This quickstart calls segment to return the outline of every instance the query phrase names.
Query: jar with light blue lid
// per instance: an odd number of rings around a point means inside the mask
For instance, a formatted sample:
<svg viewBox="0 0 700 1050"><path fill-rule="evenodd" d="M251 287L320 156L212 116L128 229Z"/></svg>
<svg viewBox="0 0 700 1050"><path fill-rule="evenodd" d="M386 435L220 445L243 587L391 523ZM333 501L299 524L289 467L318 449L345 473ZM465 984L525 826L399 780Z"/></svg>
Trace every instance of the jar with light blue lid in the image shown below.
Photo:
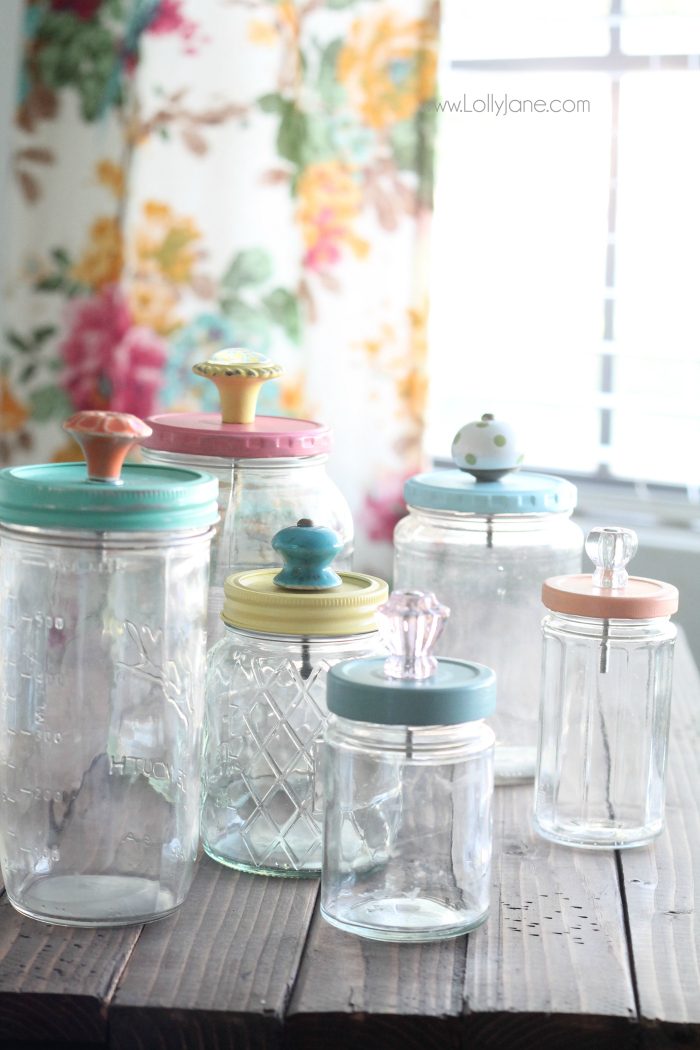
<svg viewBox="0 0 700 1050"><path fill-rule="evenodd" d="M145 922L169 913L183 901L194 874L198 843L209 549L217 516L217 480L198 471L122 463L130 448L149 434L151 429L133 416L107 412L80 412L64 425L84 450L87 462L12 467L0 472L0 632L2 639L0 686L0 865L9 900L23 914L50 923L77 926L111 926Z"/></svg>
<svg viewBox="0 0 700 1050"><path fill-rule="evenodd" d="M523 456L511 426L488 415L461 428L453 441L452 456L455 467L417 475L406 482L404 492L409 514L398 523L395 532L394 582L397 587L426 590L437 586L453 613L436 650L440 655L477 660L493 668L499 679L499 705L492 722L496 735L496 783L529 780L535 775L540 669L541 584L546 577L580 572L583 546L583 531L570 519L576 505L576 487L563 478L522 470Z"/></svg>
<svg viewBox="0 0 700 1050"><path fill-rule="evenodd" d="M489 909L494 733L483 720L494 712L497 679L491 669L480 664L430 655L450 612L430 592L395 592L376 614L380 633L391 654L388 658L346 660L330 670L328 682L329 717L323 749L325 812L321 913L330 924L367 938L390 941L428 941L457 936L477 927L486 919Z"/></svg>

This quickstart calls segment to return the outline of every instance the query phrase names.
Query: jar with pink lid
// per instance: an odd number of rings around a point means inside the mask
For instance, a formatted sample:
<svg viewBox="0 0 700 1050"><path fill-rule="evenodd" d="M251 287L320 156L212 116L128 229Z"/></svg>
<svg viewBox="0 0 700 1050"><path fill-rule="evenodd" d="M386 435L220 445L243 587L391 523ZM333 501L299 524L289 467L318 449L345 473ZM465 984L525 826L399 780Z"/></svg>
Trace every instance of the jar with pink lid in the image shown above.
<svg viewBox="0 0 700 1050"><path fill-rule="evenodd" d="M624 848L645 845L663 830L665 778L670 712L675 629L669 618L678 609L678 590L663 581L628 576L625 566L637 550L637 536L632 530L610 527L591 530L585 548L596 567L593 574L552 577L543 584L542 599L549 612L543 621L544 636L539 749L536 775L534 821L536 830L550 841L581 848Z"/></svg>
<svg viewBox="0 0 700 1050"><path fill-rule="evenodd" d="M208 613L208 645L215 643L225 633L220 614L224 599L223 582L230 573L276 564L271 538L291 521L306 517L337 532L343 545L336 563L342 570L351 568L353 544L353 521L347 502L325 470L332 440L330 428L322 423L301 419L256 415L257 396L264 382L279 377L283 370L262 355L242 349L218 350L209 360L195 365L192 371L216 384L220 399L221 413L194 412L158 414L147 420L153 431L142 450L146 461L204 470L218 479L220 520L212 550Z"/></svg>

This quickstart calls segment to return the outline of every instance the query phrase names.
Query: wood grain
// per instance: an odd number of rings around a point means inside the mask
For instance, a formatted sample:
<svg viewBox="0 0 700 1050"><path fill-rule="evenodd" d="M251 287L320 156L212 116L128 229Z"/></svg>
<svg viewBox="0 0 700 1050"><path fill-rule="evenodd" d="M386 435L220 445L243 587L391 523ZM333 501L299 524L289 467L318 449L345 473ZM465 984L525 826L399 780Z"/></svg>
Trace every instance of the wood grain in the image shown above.
<svg viewBox="0 0 700 1050"><path fill-rule="evenodd" d="M683 1026L700 1025L700 679L685 638L679 637L675 662L673 710L668 761L666 822L665 830L651 848L622 851L620 858L628 910L641 1016L647 1022L674 1025L673 1029L656 1033L661 1046L664 1038L693 1041L693 1045L700 1045L700 1032L691 1033Z"/></svg>
<svg viewBox="0 0 700 1050"><path fill-rule="evenodd" d="M201 1047L205 1050L234 1047L270 1047L278 1045L284 1012L296 974L318 888L317 881L267 878L235 872L204 857L189 896L176 915L145 928L122 979L110 1010L110 1046L122 1050Z"/></svg>
<svg viewBox="0 0 700 1050"><path fill-rule="evenodd" d="M0 1047L11 1043L52 1042L73 1045L105 1044L107 1036L106 1012L104 1008L139 935L140 927L103 930L89 930L46 925L23 917L15 911L4 893L0 901Z"/></svg>

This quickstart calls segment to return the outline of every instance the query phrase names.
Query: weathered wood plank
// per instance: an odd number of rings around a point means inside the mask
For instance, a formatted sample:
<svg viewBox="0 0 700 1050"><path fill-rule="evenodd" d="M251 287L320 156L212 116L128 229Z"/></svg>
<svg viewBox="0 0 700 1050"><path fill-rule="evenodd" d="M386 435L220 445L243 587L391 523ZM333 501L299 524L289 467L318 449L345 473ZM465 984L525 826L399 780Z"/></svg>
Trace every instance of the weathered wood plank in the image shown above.
<svg viewBox="0 0 700 1050"><path fill-rule="evenodd" d="M68 1045L107 1045L106 1005L141 930L140 926L103 930L91 930L44 925L17 914L4 893L0 899L0 1045L47 1042Z"/></svg>
<svg viewBox="0 0 700 1050"><path fill-rule="evenodd" d="M499 788L496 792L494 831L493 892L489 922L469 936L465 988L466 1011L472 1014L517 1015L538 1014L572 1018L572 1028L578 1027L580 1017L596 1018L598 1029L612 1028L604 1019L636 1020L636 1009L614 853L585 852L554 846L534 835L531 829L532 785Z"/></svg>
<svg viewBox="0 0 700 1050"><path fill-rule="evenodd" d="M641 1015L646 1021L700 1026L700 677L684 637L679 637L676 655L672 724L668 763L666 828L651 848L622 851L621 862L628 909ZM680 1028L666 1034L671 1038L694 1040L693 1045L700 1045L700 1030L684 1033Z"/></svg>
<svg viewBox="0 0 700 1050"><path fill-rule="evenodd" d="M129 1050L181 1047L209 1050L279 1046L283 1015L297 972L318 888L316 880L295 880L255 877L232 871L204 857L188 899L174 916L146 928L130 959L110 1009L110 1048Z"/></svg>

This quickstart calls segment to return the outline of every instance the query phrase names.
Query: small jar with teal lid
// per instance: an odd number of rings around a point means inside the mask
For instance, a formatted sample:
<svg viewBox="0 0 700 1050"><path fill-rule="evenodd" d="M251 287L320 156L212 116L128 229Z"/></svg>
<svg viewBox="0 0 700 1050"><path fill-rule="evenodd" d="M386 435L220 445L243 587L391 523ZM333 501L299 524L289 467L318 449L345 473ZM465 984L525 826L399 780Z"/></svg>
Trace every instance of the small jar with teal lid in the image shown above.
<svg viewBox="0 0 700 1050"><path fill-rule="evenodd" d="M325 811L321 914L332 925L367 938L389 941L426 941L454 937L474 929L486 919L489 906L491 861L494 733L483 720L494 712L496 685L494 672L481 664L430 655L449 612L430 592L396 592L378 612L379 630L390 652L389 658L349 660L330 669L328 688L329 719L323 752Z"/></svg>
<svg viewBox="0 0 700 1050"><path fill-rule="evenodd" d="M217 513L217 480L197 471L122 463L129 449L151 431L136 417L116 413L80 412L64 425L84 449L87 462L12 467L0 472L0 862L7 895L18 911L45 922L75 926L107 926L146 922L171 912L183 901L195 872L198 839L209 554Z"/></svg>
<svg viewBox="0 0 700 1050"><path fill-rule="evenodd" d="M234 573L225 580L223 611L224 635L210 651L207 670L203 800L201 830L204 849L214 859L233 868L260 874L295 877L319 876L321 865L322 795L319 778L318 754L327 717L326 684L328 670L341 660L374 654L380 646L375 619L376 609L388 598L387 584L374 577L352 572L337 573L331 563L344 547L341 536L305 517L295 525L280 530L273 538L274 557L284 566Z"/></svg>
<svg viewBox="0 0 700 1050"><path fill-rule="evenodd" d="M442 469L412 477L405 484L404 494L409 513L395 529L394 583L396 587L427 590L436 586L453 612L436 651L443 656L474 659L493 668L499 678L499 703L492 724L496 734L496 784L532 779L535 769L540 672L541 580L550 576L580 572L583 546L583 531L570 519L576 505L576 487L564 478L522 470L523 457L511 426L485 414L480 420L461 427L451 447L455 469Z"/></svg>

